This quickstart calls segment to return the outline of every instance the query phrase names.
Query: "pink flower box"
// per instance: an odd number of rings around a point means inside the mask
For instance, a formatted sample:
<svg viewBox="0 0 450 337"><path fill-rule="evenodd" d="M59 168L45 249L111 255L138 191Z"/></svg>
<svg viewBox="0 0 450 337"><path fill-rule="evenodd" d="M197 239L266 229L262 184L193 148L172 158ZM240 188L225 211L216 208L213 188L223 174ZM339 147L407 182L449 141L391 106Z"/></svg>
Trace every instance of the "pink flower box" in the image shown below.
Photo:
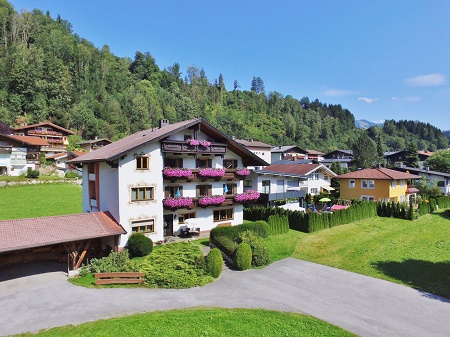
<svg viewBox="0 0 450 337"><path fill-rule="evenodd" d="M210 168L206 168L204 169L198 169L198 175L202 177L221 177L225 175L225 169L218 169Z"/></svg>
<svg viewBox="0 0 450 337"><path fill-rule="evenodd" d="M199 145L203 146L204 147L209 147L211 146L211 142L205 140L201 140L200 142L199 140Z"/></svg>
<svg viewBox="0 0 450 337"><path fill-rule="evenodd" d="M237 202L246 202L255 201L260 197L260 193L256 191L252 190L248 190L241 194L235 196L234 199Z"/></svg>
<svg viewBox="0 0 450 337"><path fill-rule="evenodd" d="M222 204L225 200L225 196L221 195L217 195L219 196L208 196L202 197L198 200L198 204L203 206L214 205L218 205Z"/></svg>
<svg viewBox="0 0 450 337"><path fill-rule="evenodd" d="M248 175L252 172L249 169L245 168L237 168L236 171L236 175L243 177L249 176Z"/></svg>
<svg viewBox="0 0 450 337"><path fill-rule="evenodd" d="M193 200L191 198L187 197L170 197L166 199L165 199L163 203L163 204L165 207L174 208L185 208L189 207L193 204Z"/></svg>
<svg viewBox="0 0 450 337"><path fill-rule="evenodd" d="M181 178L185 177L186 178L191 176L192 175L192 171L190 169L182 168L175 168L167 167L163 169L163 173L166 177L175 178Z"/></svg>
<svg viewBox="0 0 450 337"><path fill-rule="evenodd" d="M189 139L188 138L187 143L192 146L196 146L200 145L200 142L198 140L194 139Z"/></svg>

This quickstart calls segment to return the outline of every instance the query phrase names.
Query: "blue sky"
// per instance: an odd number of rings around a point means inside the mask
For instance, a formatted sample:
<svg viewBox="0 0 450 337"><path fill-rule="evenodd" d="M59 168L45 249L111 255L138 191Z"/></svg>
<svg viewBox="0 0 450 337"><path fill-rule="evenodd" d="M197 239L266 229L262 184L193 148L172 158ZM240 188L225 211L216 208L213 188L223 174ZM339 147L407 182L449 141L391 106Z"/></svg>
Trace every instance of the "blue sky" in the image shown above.
<svg viewBox="0 0 450 337"><path fill-rule="evenodd" d="M424 1L403 1L381 0L374 1L348 0L282 0L278 1L252 0L240 1L156 0L152 1L80 0L19 0L11 2L17 11L38 8L45 13L48 9L53 18L58 15L72 23L74 32L100 48L107 44L115 55L133 58L136 51L150 52L162 70L178 61L183 72L191 65L203 67L211 83L222 74L228 91L237 79L242 90L249 90L253 76L259 76L264 80L266 92L275 91L300 99L305 96L327 103L340 104L351 111L357 119L376 121L387 119L417 120L434 125L443 130L450 130L450 0Z"/></svg>

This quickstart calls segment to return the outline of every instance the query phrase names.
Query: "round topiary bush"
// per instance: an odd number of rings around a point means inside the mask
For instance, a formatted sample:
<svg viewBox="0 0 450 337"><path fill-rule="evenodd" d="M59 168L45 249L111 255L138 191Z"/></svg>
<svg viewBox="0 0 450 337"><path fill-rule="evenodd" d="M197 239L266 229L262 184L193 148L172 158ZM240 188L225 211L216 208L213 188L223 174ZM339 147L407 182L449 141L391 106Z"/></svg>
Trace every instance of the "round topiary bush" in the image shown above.
<svg viewBox="0 0 450 337"><path fill-rule="evenodd" d="M213 248L205 258L206 266L206 270L207 274L217 279L220 275L223 267L223 259L220 250L216 248Z"/></svg>
<svg viewBox="0 0 450 337"><path fill-rule="evenodd" d="M140 257L145 256L151 253L153 248L153 243L151 239L142 234L138 233L133 233L129 238L127 244L127 248L131 257Z"/></svg>
<svg viewBox="0 0 450 337"><path fill-rule="evenodd" d="M234 260L237 269L240 270L246 270L250 268L252 261L252 252L251 247L249 244L245 243L241 243L238 247L235 254L235 262Z"/></svg>

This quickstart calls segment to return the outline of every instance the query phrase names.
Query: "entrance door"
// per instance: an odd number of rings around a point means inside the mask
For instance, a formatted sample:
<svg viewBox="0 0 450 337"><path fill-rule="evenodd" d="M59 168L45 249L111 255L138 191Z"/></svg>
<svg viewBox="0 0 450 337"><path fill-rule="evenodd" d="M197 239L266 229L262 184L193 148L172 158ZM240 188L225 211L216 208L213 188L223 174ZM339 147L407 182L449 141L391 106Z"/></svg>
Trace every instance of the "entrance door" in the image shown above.
<svg viewBox="0 0 450 337"><path fill-rule="evenodd" d="M164 237L173 236L173 221L174 217L173 214L167 214L169 215L164 215Z"/></svg>

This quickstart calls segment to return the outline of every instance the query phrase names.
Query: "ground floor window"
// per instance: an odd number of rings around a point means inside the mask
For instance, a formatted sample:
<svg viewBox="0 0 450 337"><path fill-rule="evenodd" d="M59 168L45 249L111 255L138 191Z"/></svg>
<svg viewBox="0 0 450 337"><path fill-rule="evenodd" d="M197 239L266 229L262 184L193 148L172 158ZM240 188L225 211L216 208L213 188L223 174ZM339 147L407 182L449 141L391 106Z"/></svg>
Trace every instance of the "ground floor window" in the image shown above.
<svg viewBox="0 0 450 337"><path fill-rule="evenodd" d="M142 219L144 220L140 220L132 221L131 225L132 229L132 233L150 233L154 232L154 219Z"/></svg>
<svg viewBox="0 0 450 337"><path fill-rule="evenodd" d="M369 201L373 201L375 200L374 196L361 196L361 200Z"/></svg>
<svg viewBox="0 0 450 337"><path fill-rule="evenodd" d="M186 220L190 218L194 218L196 217L196 213L194 212L189 212L191 213L186 213L180 214L178 215L179 223L180 224L184 224Z"/></svg>
<svg viewBox="0 0 450 337"><path fill-rule="evenodd" d="M232 220L234 217L234 212L233 208L229 208L231 209L215 210L214 213L214 220L215 222L219 221L228 220Z"/></svg>

